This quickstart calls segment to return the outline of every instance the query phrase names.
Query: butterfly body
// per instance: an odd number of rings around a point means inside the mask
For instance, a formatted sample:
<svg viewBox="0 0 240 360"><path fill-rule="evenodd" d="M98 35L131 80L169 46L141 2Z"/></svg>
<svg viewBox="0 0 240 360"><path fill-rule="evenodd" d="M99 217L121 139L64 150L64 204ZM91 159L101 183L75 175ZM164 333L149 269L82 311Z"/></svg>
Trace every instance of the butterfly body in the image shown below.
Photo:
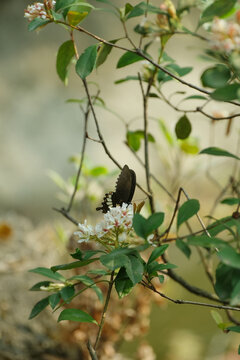
<svg viewBox="0 0 240 360"><path fill-rule="evenodd" d="M125 165L122 170L117 180L116 187L115 191L113 192L106 193L103 200L102 205L102 206L97 208L96 210L100 210L104 213L108 212L110 207L115 207L118 205L122 206L123 202L124 203L130 204L134 194L136 183L136 176L135 172L126 165Z"/></svg>

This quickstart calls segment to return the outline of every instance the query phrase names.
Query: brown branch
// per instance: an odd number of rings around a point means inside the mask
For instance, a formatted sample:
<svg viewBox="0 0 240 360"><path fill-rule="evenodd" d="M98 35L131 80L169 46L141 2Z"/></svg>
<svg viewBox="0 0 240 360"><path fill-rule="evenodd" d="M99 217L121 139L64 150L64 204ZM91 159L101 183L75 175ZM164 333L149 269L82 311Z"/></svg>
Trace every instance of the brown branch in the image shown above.
<svg viewBox="0 0 240 360"><path fill-rule="evenodd" d="M205 94L209 95L212 93L208 91L190 83L177 76L166 69L157 63L153 61L153 60L143 53L141 49L132 50L125 47L114 44L92 33L85 29L80 26L75 26L59 20L55 20L54 22L58 24L62 24L85 34L89 36L102 43L109 45L118 49L133 53L138 55L148 61L157 68L170 76L184 85L194 89ZM240 104L236 102L232 101L226 101L224 102L230 103L237 106L240 106Z"/></svg>
<svg viewBox="0 0 240 360"><path fill-rule="evenodd" d="M206 303L193 301L186 300L174 299L155 289L155 288L152 284L150 285L146 283L143 283L141 284L154 292L158 294L162 297L176 304L180 304L191 305L208 307L220 309L225 310L240 311L240 309L239 307L235 307L224 305L219 305Z"/></svg>
<svg viewBox="0 0 240 360"><path fill-rule="evenodd" d="M240 321L234 318L229 310L230 309L226 309L226 313L229 320L235 324L239 326L240 325Z"/></svg>
<svg viewBox="0 0 240 360"><path fill-rule="evenodd" d="M101 336L105 319L106 315L106 313L109 303L112 289L114 282L114 271L113 271L110 278L108 290L106 297L105 303L102 314L101 320L99 326L99 330L96 339L94 347L94 350L96 350Z"/></svg>
<svg viewBox="0 0 240 360"><path fill-rule="evenodd" d="M166 275L168 276L176 282L178 283L184 288L189 291L189 292L201 297L211 300L221 303L225 303L220 300L215 296L203 289L202 289L190 284L186 281L180 276L175 273L172 269L169 269L167 273L163 271L161 273ZM163 255L165 261L166 259L165 254L164 256Z"/></svg>
<svg viewBox="0 0 240 360"><path fill-rule="evenodd" d="M148 115L147 111L148 105L148 97L152 82L153 81L149 81L148 87L145 95L143 85L140 73L138 73L138 76L142 95L143 103L143 109L144 129L144 153L145 165L144 163L145 173L146 179L147 189L150 195L149 198L150 205L151 211L153 214L155 211L154 201L153 198L150 183L149 159L148 138Z"/></svg>
<svg viewBox="0 0 240 360"><path fill-rule="evenodd" d="M122 168L120 164L118 162L112 155L107 147L101 132L96 114L91 98L86 80L84 78L83 83L84 87L88 98L90 107L92 112L96 127L98 136L100 141L101 142L106 154L108 155L108 156L118 168L122 170ZM136 183L137 187L145 194L149 197L150 194L144 189L143 189L139 183Z"/></svg>
<svg viewBox="0 0 240 360"><path fill-rule="evenodd" d="M57 208L53 208L53 210L58 212L62 214L63 216L69 220L74 224L77 226L78 226L79 222L69 215L69 213L63 208L59 209Z"/></svg>
<svg viewBox="0 0 240 360"><path fill-rule="evenodd" d="M88 339L87 346L88 350L92 360L98 360L97 354L96 353L94 349L89 340Z"/></svg>

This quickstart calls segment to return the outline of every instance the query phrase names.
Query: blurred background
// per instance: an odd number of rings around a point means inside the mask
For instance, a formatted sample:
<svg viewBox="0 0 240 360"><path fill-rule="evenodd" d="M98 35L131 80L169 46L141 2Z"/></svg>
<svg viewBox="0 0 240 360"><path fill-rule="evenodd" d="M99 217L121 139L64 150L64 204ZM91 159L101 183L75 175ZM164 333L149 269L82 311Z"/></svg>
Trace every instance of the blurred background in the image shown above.
<svg viewBox="0 0 240 360"><path fill-rule="evenodd" d="M77 104L66 103L67 99L85 97L80 79L71 68L68 87L62 84L55 71L56 56L59 46L69 38L65 30L52 24L38 32L28 32L24 10L30 2L23 0L0 0L0 7L0 161L1 165L0 178L0 276L1 282L0 309L0 359L79 359L79 344L82 340L81 336L70 339L69 334L73 332L71 325L56 324L56 317L46 311L33 321L27 320L31 308L39 298L38 294L27 292L37 278L26 270L39 266L48 266L70 260L69 238L75 229L66 219L51 209L63 206L72 189L68 179L75 175L81 149L83 130L83 117ZM140 331L136 337L132 334L119 345L124 359L137 359L220 360L237 358L236 351L239 339L233 335L223 334L216 326L208 309L174 305L149 299L145 301L150 311L150 332ZM159 119L163 120L172 135L177 121L180 115L159 100L151 99L150 115L155 119L150 122L150 132L156 136L157 142L150 150L150 166L156 177L175 194L179 186L184 186L190 197L197 198L201 201L201 216L207 215L220 191L228 179L234 164L221 159L211 160L203 155L199 157L182 152L177 144L172 147L167 143L159 127ZM100 85L101 95L108 108L120 115L127 122L131 121L130 130L139 129L142 125L142 111L141 92L135 81L114 85L115 81L127 75L135 75L142 65L138 63L122 69L116 69L116 64L122 53L118 50L114 50L106 63L90 76L90 80ZM95 221L95 207L99 205L104 191L112 188L118 173L116 168L97 142L88 142L84 177L76 201L75 215L81 223L87 215ZM126 128L121 120L113 113L98 107L97 112L104 138L112 154L122 165L126 163L135 170L139 184L145 187L144 170L124 144ZM234 123L230 135L226 136L226 122L213 126L210 121L198 113L191 117L193 129L192 135L199 149L212 145L219 146L235 153L239 136L237 127ZM199 77L208 64L199 57L204 51L204 42L195 38L177 36L169 41L166 51L181 66L194 66L194 71L185 78L200 86ZM83 24L90 31L108 40L116 38L123 34L121 26L110 13L93 12ZM207 286L205 275L199 268L199 260L194 254L190 266L180 251L170 249L170 260L181 267L181 275L197 286ZM163 289L173 298L196 299L170 280ZM156 193L158 210L167 211L172 210L173 204L162 189L153 185ZM191 96L196 93L171 80L165 87L166 94L184 90ZM94 41L81 33L77 39L80 53ZM186 19L186 26L193 30L196 24L197 12L193 10ZM228 105L210 103L209 111L229 111ZM107 170L98 178L92 176L91 170L98 166L104 166ZM95 139L96 133L92 118L89 125L89 135ZM138 191L135 195L135 201L144 200L144 194ZM223 204L214 216L224 214L225 209ZM140 355L135 355L141 339L142 345ZM123 6L123 1L115 0L116 5ZM192 108L199 103L193 101L188 107ZM131 20L128 26L131 30L135 20ZM110 354L107 358L122 359L114 356ZM90 85L91 90L95 92L95 85ZM159 1L152 1L157 6Z"/></svg>

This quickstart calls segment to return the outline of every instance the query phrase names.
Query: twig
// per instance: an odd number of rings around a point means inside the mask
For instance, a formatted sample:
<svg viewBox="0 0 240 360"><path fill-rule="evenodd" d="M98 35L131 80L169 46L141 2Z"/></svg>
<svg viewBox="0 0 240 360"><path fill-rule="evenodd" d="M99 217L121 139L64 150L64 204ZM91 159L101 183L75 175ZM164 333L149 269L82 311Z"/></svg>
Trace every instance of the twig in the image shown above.
<svg viewBox="0 0 240 360"><path fill-rule="evenodd" d="M180 284L183 287L190 292L194 294L211 300L222 303L217 297L202 289L192 285L187 282L181 277L175 273L172 269L168 269L168 271L167 273L163 272L162 273L167 275L176 282ZM161 257L163 258L166 263L167 261L165 254Z"/></svg>
<svg viewBox="0 0 240 360"><path fill-rule="evenodd" d="M225 310L240 311L240 309L239 307L235 307L224 305L209 304L209 303L198 302L186 300L175 299L171 298L163 293L155 289L155 288L152 284L150 285L146 283L142 283L142 285L148 288L154 292L158 294L162 297L176 304L180 304L193 305L199 306L210 307Z"/></svg>
<svg viewBox="0 0 240 360"><path fill-rule="evenodd" d="M154 208L154 204L151 187L150 185L149 164L148 137L148 116L147 112L148 102L148 95L151 87L152 81L149 81L148 87L145 95L143 85L140 73L138 73L138 76L142 95L143 101L143 109L144 129L144 149L145 171L146 179L147 189L150 195L149 199L151 211L153 214L155 210Z"/></svg>
<svg viewBox="0 0 240 360"><path fill-rule="evenodd" d="M101 320L99 326L99 330L96 339L94 347L94 350L96 350L102 333L104 323L109 302L113 285L114 283L114 270L111 274L111 277L109 283L108 291L106 297L106 299L102 314Z"/></svg>
<svg viewBox="0 0 240 360"><path fill-rule="evenodd" d="M239 326L240 325L240 321L234 318L231 314L229 309L226 309L226 313L229 320L235 324Z"/></svg>
<svg viewBox="0 0 240 360"><path fill-rule="evenodd" d="M89 102L90 106L93 116L96 126L97 132L99 139L102 144L103 148L104 148L105 152L108 156L119 169L122 169L121 165L118 162L112 155L107 147L102 135L98 122L94 107L92 102L88 87L86 80L84 78L83 83ZM141 191L149 197L149 193L145 190L144 190L139 183L136 184Z"/></svg>
<svg viewBox="0 0 240 360"><path fill-rule="evenodd" d="M94 349L89 340L88 339L87 346L88 350L92 360L98 360L97 354L96 353Z"/></svg>
<svg viewBox="0 0 240 360"><path fill-rule="evenodd" d="M101 43L103 43L119 49L122 50L136 54L148 61L157 68L159 69L170 76L184 85L185 85L198 91L206 94L209 95L212 93L208 91L190 83L177 76L166 69L157 63L153 61L153 60L143 53L141 49L138 49L134 50L114 44L98 36L79 26L75 26L59 20L53 21L58 24L62 24L76 30L86 34L87 35L95 39ZM224 102L230 103L237 106L240 106L240 104L236 102L232 101L226 101Z"/></svg>
<svg viewBox="0 0 240 360"><path fill-rule="evenodd" d="M60 213L74 224L77 226L78 226L79 222L69 215L69 213L63 208L59 209L57 208L53 208L53 210L58 212Z"/></svg>

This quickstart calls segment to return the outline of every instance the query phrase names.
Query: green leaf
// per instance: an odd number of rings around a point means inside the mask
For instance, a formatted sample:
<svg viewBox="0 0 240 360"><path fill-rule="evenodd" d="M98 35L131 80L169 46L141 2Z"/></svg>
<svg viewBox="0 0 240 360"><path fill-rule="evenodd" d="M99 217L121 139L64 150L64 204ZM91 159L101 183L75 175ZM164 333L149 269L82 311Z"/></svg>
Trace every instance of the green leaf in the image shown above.
<svg viewBox="0 0 240 360"><path fill-rule="evenodd" d="M187 139L180 141L180 146L181 150L187 154L191 155L195 155L198 154L199 150L198 141L198 139L190 137L187 138Z"/></svg>
<svg viewBox="0 0 240 360"><path fill-rule="evenodd" d="M106 255L101 256L100 259L101 263L108 268L108 269L113 271L114 270L122 267L129 261L126 254L125 249L115 249L110 253Z"/></svg>
<svg viewBox="0 0 240 360"><path fill-rule="evenodd" d="M216 88L220 88L225 86L230 79L231 77L231 73L228 67L222 64L218 64L213 67L206 69L203 73L201 77L202 85L205 87Z"/></svg>
<svg viewBox="0 0 240 360"><path fill-rule="evenodd" d="M67 303L69 303L69 299L70 301L72 297L73 297L75 292L74 287L75 286L67 286L63 288L60 291L61 296L63 300Z"/></svg>
<svg viewBox="0 0 240 360"><path fill-rule="evenodd" d="M75 11L70 10L67 14L67 18L70 25L76 26L89 15L90 11L84 11L78 12L80 11Z"/></svg>
<svg viewBox="0 0 240 360"><path fill-rule="evenodd" d="M71 62L75 54L73 42L70 40L65 42L60 46L60 47L58 51L56 65L57 72L60 78L63 82L67 82L68 69Z"/></svg>
<svg viewBox="0 0 240 360"><path fill-rule="evenodd" d="M135 231L137 235L145 239L155 230L163 223L164 219L164 213L158 212L160 213L155 213L151 215L148 219L146 219L141 215L138 213L135 214L133 220L133 226Z"/></svg>
<svg viewBox="0 0 240 360"><path fill-rule="evenodd" d="M149 264L155 260L159 257L165 252L169 245L167 244L163 244L165 245L162 245L154 249L151 254L148 260L147 264Z"/></svg>
<svg viewBox="0 0 240 360"><path fill-rule="evenodd" d="M95 259L90 259L82 261L78 261L66 264L57 265L52 267L51 268L53 272L60 270L67 270L82 267L87 265L95 261L99 260L99 258L93 258Z"/></svg>
<svg viewBox="0 0 240 360"><path fill-rule="evenodd" d="M217 254L219 258L220 258L222 262L230 267L237 268L235 269L240 269L240 254L237 253L232 247L228 246L229 247L225 247L221 248Z"/></svg>
<svg viewBox="0 0 240 360"><path fill-rule="evenodd" d="M117 68L121 68L136 62L144 60L143 59L143 58L137 54L129 51L125 53L120 57L120 58L117 64Z"/></svg>
<svg viewBox="0 0 240 360"><path fill-rule="evenodd" d="M97 321L94 319L87 313L81 310L77 309L64 309L60 314L58 320L58 322L65 320L75 321L80 322L86 322L93 323L97 325L98 325Z"/></svg>
<svg viewBox="0 0 240 360"><path fill-rule="evenodd" d="M191 250L189 246L181 239L177 239L176 241L176 245L178 248L178 249L182 251L184 255L188 258L190 258L191 252Z"/></svg>
<svg viewBox="0 0 240 360"><path fill-rule="evenodd" d="M205 154L217 156L221 156L233 158L239 160L240 160L240 158L237 156L223 149L216 147L210 147L205 149L204 149L198 154Z"/></svg>
<svg viewBox="0 0 240 360"><path fill-rule="evenodd" d="M75 0L56 0L55 9L56 12L72 5L77 1Z"/></svg>
<svg viewBox="0 0 240 360"><path fill-rule="evenodd" d="M213 318L217 325L222 324L223 322L223 320L221 316L217 311L213 310L211 310L211 314Z"/></svg>
<svg viewBox="0 0 240 360"><path fill-rule="evenodd" d="M180 207L178 211L177 222L177 228L179 229L180 226L189 219L193 216L197 214L200 208L200 205L198 200L194 199L189 199L191 200L188 200Z"/></svg>
<svg viewBox="0 0 240 360"><path fill-rule="evenodd" d="M132 282L127 274L126 270L123 266L119 271L117 276L115 280L115 288L117 292L120 299L129 294L133 288L134 286Z"/></svg>
<svg viewBox="0 0 240 360"><path fill-rule="evenodd" d="M139 150L141 145L141 136L135 132L133 131L128 131L127 134L127 143L130 148L135 152Z"/></svg>
<svg viewBox="0 0 240 360"><path fill-rule="evenodd" d="M220 202L222 203L220 204L233 205L238 205L240 203L240 199L238 198L226 198Z"/></svg>
<svg viewBox="0 0 240 360"><path fill-rule="evenodd" d="M105 62L108 56L112 50L113 48L113 46L106 44L102 43L99 52L98 50L98 54L96 64L96 68L97 68ZM114 44L119 40L111 40L113 41L109 41L113 44Z"/></svg>
<svg viewBox="0 0 240 360"><path fill-rule="evenodd" d="M227 330L234 332L240 333L240 326L229 326L231 327L227 327Z"/></svg>
<svg viewBox="0 0 240 360"><path fill-rule="evenodd" d="M233 84L229 84L222 87L217 88L215 91L210 94L211 98L218 101L229 101L237 99L239 99L239 94L240 84L235 83Z"/></svg>
<svg viewBox="0 0 240 360"><path fill-rule="evenodd" d="M110 274L109 273L109 272L105 270L101 269L93 269L91 270L90 270L86 273L93 274L102 275L102 276Z"/></svg>
<svg viewBox="0 0 240 360"><path fill-rule="evenodd" d="M216 294L217 294L222 301L228 301L234 288L239 281L240 275L240 271L239 269L235 269L226 265L220 262L216 270L216 281L214 286Z"/></svg>
<svg viewBox="0 0 240 360"><path fill-rule="evenodd" d="M181 77L186 75L191 72L193 68L191 67L184 67L182 68L178 65L174 63L172 63L165 66L165 69L169 71L175 75ZM174 79L169 75L164 72L165 71L159 70L158 72L158 76L157 78L159 82L166 82Z"/></svg>
<svg viewBox="0 0 240 360"><path fill-rule="evenodd" d="M48 306L49 302L49 296L45 298L36 303L33 308L29 316L29 320L35 317Z"/></svg>
<svg viewBox="0 0 240 360"><path fill-rule="evenodd" d="M84 259L84 261L89 259L93 256L100 253L105 253L105 251L101 250L88 250L84 252L83 261Z"/></svg>
<svg viewBox="0 0 240 360"><path fill-rule="evenodd" d="M138 283L142 280L143 272L144 272L144 268L142 260L139 259L139 257L130 254L127 256L129 260L124 265L127 274L130 279L134 285Z"/></svg>
<svg viewBox="0 0 240 360"><path fill-rule="evenodd" d="M168 269L172 269L178 267L174 264L168 263L159 263L156 261L154 261L149 264L147 264L147 271L150 276L154 275L158 276L157 273L157 271L160 271Z"/></svg>
<svg viewBox="0 0 240 360"><path fill-rule="evenodd" d="M114 82L116 84L118 84L132 80L138 80L140 79L136 76L127 76L127 77L120 79Z"/></svg>
<svg viewBox="0 0 240 360"><path fill-rule="evenodd" d="M239 305L240 303L240 280L235 286L233 289L232 293L231 294L230 301L230 305L235 306L235 305Z"/></svg>
<svg viewBox="0 0 240 360"><path fill-rule="evenodd" d="M135 130L137 131L128 131L127 134L127 142L130 148L135 152L139 150L141 145L141 139L144 139L144 131L140 130ZM154 137L150 134L148 134L147 138L149 142L155 142L155 141Z"/></svg>
<svg viewBox="0 0 240 360"><path fill-rule="evenodd" d="M29 272L37 273L38 274L63 282L65 281L65 278L60 274L55 272L50 269L42 267L40 267L33 269L29 270Z"/></svg>
<svg viewBox="0 0 240 360"><path fill-rule="evenodd" d="M227 230L229 230L233 236L235 235L234 232L232 234L231 230L231 226L232 228L235 224L235 219L232 218L232 216L227 216L229 217L225 217L214 222L213 222L208 230L211 236L215 236L221 232Z"/></svg>
<svg viewBox="0 0 240 360"><path fill-rule="evenodd" d="M43 19L38 17L36 18L29 23L28 27L28 31L31 31L29 32L36 30L36 29L49 23L50 21L47 19Z"/></svg>
<svg viewBox="0 0 240 360"><path fill-rule="evenodd" d="M97 54L97 45L92 45L85 49L85 50L81 55L78 60L76 64L76 72L80 77L80 78L84 80L93 70L95 66L96 62Z"/></svg>
<svg viewBox="0 0 240 360"><path fill-rule="evenodd" d="M178 76L182 77L190 73L193 69L193 67L181 67L178 65L174 63L167 65L166 68L172 70L177 73Z"/></svg>
<svg viewBox="0 0 240 360"><path fill-rule="evenodd" d="M183 101L190 100L207 100L207 97L200 95L192 95L190 96L189 96L183 99L181 102Z"/></svg>
<svg viewBox="0 0 240 360"><path fill-rule="evenodd" d="M28 290L33 291L41 291L41 289L39 288L43 287L41 286L48 287L51 282L49 281L43 281L36 283L36 284Z"/></svg>
<svg viewBox="0 0 240 360"><path fill-rule="evenodd" d="M55 293L49 296L49 304L53 310L56 307L59 302L61 298L60 293L58 292L56 293Z"/></svg>
<svg viewBox="0 0 240 360"><path fill-rule="evenodd" d="M160 284L163 284L164 282L164 275L158 275L158 277Z"/></svg>
<svg viewBox="0 0 240 360"><path fill-rule="evenodd" d="M216 16L221 17L228 13L234 6L235 5L237 0L215 0L213 3L204 10L201 16L200 23L201 24L205 24L203 23L209 22Z"/></svg>
<svg viewBox="0 0 240 360"><path fill-rule="evenodd" d="M81 260L82 262L83 258L83 252L78 248L76 248L75 253L71 254L70 253L71 257L73 257L75 259Z"/></svg>
<svg viewBox="0 0 240 360"><path fill-rule="evenodd" d="M119 249L115 249L110 253L106 255L101 256L100 259L101 263L108 268L108 269L113 270L123 267L125 268L127 273L133 284L135 284L141 280L143 272L143 265L142 260L139 255L135 249L123 248L117 248Z"/></svg>
<svg viewBox="0 0 240 360"><path fill-rule="evenodd" d="M130 3L126 3L125 6L124 12L125 16L133 9L133 7Z"/></svg>
<svg viewBox="0 0 240 360"><path fill-rule="evenodd" d="M178 121L175 127L175 132L178 139L186 139L190 135L192 128L191 124L187 116L185 115L183 115Z"/></svg>
<svg viewBox="0 0 240 360"><path fill-rule="evenodd" d="M174 145L174 140L172 136L166 126L165 122L161 119L159 121L159 125L160 129L162 132L165 138L171 147L172 146Z"/></svg>
<svg viewBox="0 0 240 360"><path fill-rule="evenodd" d="M224 247L229 246L226 242L220 239L212 237L210 237L206 235L202 235L198 236L189 236L187 239L188 244L191 245L205 247L214 247L212 248L219 247Z"/></svg>
<svg viewBox="0 0 240 360"><path fill-rule="evenodd" d="M128 19L139 16L144 15L146 11L147 12L159 14L163 14L167 16L168 16L168 14L167 12L162 10L158 7L156 7L145 2L142 2L133 7L133 8L128 15L127 18Z"/></svg>
<svg viewBox="0 0 240 360"><path fill-rule="evenodd" d="M84 275L77 275L72 277L68 280L76 280L81 281L84 285L88 286L88 287L93 289L101 302L103 302L103 295L101 289L95 284L94 280L89 277L90 276ZM106 273L106 271L102 270L98 270L98 272L95 272L96 274L101 275L105 275ZM93 271L92 269L91 273L95 273ZM90 271L89 272L90 274Z"/></svg>

